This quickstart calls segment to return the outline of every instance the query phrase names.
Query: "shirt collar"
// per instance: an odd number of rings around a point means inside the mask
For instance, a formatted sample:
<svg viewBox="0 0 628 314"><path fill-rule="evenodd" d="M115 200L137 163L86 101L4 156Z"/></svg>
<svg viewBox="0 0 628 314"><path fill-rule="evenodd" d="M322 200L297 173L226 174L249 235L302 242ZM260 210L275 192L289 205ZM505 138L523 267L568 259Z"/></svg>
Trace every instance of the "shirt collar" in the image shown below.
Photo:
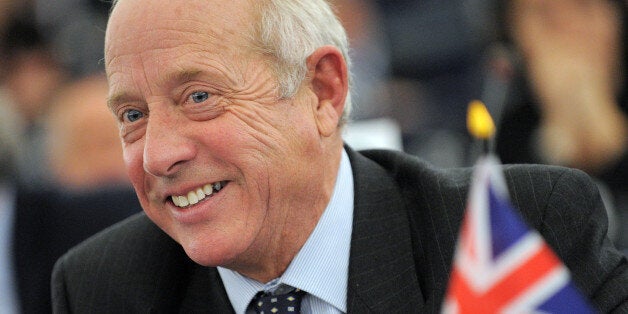
<svg viewBox="0 0 628 314"><path fill-rule="evenodd" d="M353 200L354 196L352 170L347 153L343 150L339 169L333 193L329 203L312 233L304 245L295 257L282 276L270 282L265 285L226 268L217 267L232 305L237 313L245 313L250 301L257 292L271 288L280 284L285 284L302 289L310 295L321 299L342 311L346 313L346 303L350 247L353 213Z"/></svg>

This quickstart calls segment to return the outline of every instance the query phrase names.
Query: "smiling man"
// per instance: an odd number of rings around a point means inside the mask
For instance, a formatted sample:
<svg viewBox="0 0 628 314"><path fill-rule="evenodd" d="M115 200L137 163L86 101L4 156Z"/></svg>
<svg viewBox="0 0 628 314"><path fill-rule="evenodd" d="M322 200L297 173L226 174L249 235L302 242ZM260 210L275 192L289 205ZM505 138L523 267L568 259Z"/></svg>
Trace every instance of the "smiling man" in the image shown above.
<svg viewBox="0 0 628 314"><path fill-rule="evenodd" d="M343 146L341 133L351 105L346 34L327 3L321 0L188 0L176 1L122 0L115 4L107 27L105 59L110 90L109 106L119 123L126 166L144 212L83 243L58 261L53 280L54 312L171 312L254 313L266 297L279 298L287 292L288 308L306 313L383 312L433 312L439 309L446 287L457 231L462 217L469 178L468 170L445 171L433 169L412 156L386 151L359 153ZM628 282L626 261L604 241L605 216L594 186L583 174L564 168L516 167L506 173L527 180L511 182L511 188L519 188L522 212L536 227L542 226L561 257L572 259L568 267L591 270L575 277L602 310L626 305L626 296L613 290ZM571 230L582 230L584 236L574 239L564 237ZM525 203L535 197L539 203Z"/></svg>
<svg viewBox="0 0 628 314"><path fill-rule="evenodd" d="M140 200L148 216L183 247L194 261L203 265L223 265L257 280L269 280L281 274L310 234L330 199L342 150L342 139L337 128L343 109L347 88L347 71L340 49L329 46L317 48L308 59L306 66L307 81L286 96L280 94L272 66L272 57L262 55L251 40L256 31L252 22L259 18L245 1L218 1L207 10L207 1L190 1L165 4L163 10L144 5L142 1L120 1L113 13L106 39L106 63L111 89L110 107L120 123L126 164Z"/></svg>

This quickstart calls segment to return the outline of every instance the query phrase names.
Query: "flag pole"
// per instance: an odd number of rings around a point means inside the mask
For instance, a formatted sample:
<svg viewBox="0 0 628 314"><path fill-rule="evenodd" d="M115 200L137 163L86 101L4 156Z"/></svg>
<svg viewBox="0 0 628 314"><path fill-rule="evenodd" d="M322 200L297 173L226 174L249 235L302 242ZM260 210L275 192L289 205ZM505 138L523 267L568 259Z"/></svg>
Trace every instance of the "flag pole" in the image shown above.
<svg viewBox="0 0 628 314"><path fill-rule="evenodd" d="M529 227L510 201L508 194L508 187L498 159L494 154L491 143L495 132L495 126L485 106L479 101L474 101L469 104L468 127L470 134L483 144L484 154L476 164L474 171L451 268L448 286L441 311L446 314L489 313L594 313L593 308L573 283L568 269L545 241L538 231Z"/></svg>

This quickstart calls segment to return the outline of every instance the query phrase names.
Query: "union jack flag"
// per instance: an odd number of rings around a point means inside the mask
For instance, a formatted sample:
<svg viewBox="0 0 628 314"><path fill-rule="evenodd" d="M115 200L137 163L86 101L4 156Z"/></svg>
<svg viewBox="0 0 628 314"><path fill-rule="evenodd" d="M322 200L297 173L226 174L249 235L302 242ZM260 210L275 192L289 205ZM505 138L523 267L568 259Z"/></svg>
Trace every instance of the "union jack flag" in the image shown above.
<svg viewBox="0 0 628 314"><path fill-rule="evenodd" d="M443 308L444 313L594 313L591 307L571 282L569 271L544 241L540 234L526 226L510 204L507 188L496 157L489 156L482 159L476 167L450 278L447 294Z"/></svg>

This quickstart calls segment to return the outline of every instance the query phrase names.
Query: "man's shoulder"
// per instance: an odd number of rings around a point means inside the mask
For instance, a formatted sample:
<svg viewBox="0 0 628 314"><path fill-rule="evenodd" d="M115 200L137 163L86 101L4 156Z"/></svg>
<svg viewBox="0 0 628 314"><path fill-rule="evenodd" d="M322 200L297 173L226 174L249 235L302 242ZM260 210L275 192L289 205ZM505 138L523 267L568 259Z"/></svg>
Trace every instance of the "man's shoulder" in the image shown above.
<svg viewBox="0 0 628 314"><path fill-rule="evenodd" d="M607 228L606 212L597 186L590 176L580 170L565 167L535 164L507 164L501 166L511 202L513 206L530 226L541 232L551 246L563 256L568 256L571 247L562 242L577 243L569 240L574 238L573 230L581 230L586 224L589 228L595 223L597 229L590 232L599 232L605 235ZM423 221L437 221L444 220L450 226L457 227L462 218L472 180L473 168L463 168L445 169L432 166L416 157L399 152L379 150L375 151L364 151L357 154L374 162L391 176L398 185L397 189L403 195L407 210Z"/></svg>
<svg viewBox="0 0 628 314"><path fill-rule="evenodd" d="M52 278L52 294L55 311L64 312L90 312L95 308L107 309L112 312L136 312L151 308L168 309L177 307L186 291L185 287L189 280L191 273L201 268L192 262L178 244L149 220L145 214L139 213L100 232L69 251L57 261ZM206 275L209 268L202 268Z"/></svg>
<svg viewBox="0 0 628 314"><path fill-rule="evenodd" d="M410 184L417 181L436 183L440 188L447 187L468 187L471 183L473 167L443 168L437 167L416 156L399 151L385 150L365 150L358 153L371 160L387 171L391 175L404 183ZM558 166L534 164L508 164L501 167L509 187L533 186L542 187L549 185L551 187L559 181L564 180L576 185L588 185L592 184L591 178L580 170Z"/></svg>
<svg viewBox="0 0 628 314"><path fill-rule="evenodd" d="M617 287L624 287L628 277L626 271L626 259L614 249L606 238L607 219L603 204L595 182L581 170L556 166L519 164L501 166L508 189L512 205L523 217L530 227L537 229L558 256L572 272L573 279L577 286L602 309L613 308L625 301L625 293L620 293ZM452 257L472 178L472 168L442 169L431 166L415 157L398 152L382 151L365 151L356 154L361 171L372 171L392 178L403 198L416 242L420 243L415 259L416 263L436 270L424 271L420 275L437 278L434 282L447 282L448 264ZM445 286L428 287L437 292L444 293ZM443 265L442 270L438 272L438 265ZM437 296L434 300L441 300L441 296Z"/></svg>
<svg viewBox="0 0 628 314"><path fill-rule="evenodd" d="M568 207L569 213L587 215L579 212L586 208L592 208L599 199L597 187L589 176L580 170L556 166L533 164L513 164L501 166L507 186L513 205L520 210L526 219L535 226L541 225L542 212L555 207ZM451 212L461 212L464 208L472 179L473 167L455 168L439 168L428 163L415 156L396 151L382 150L359 151L353 159L357 167L364 169L364 164L372 163L370 167L379 167L380 171L393 178L405 199L411 204L420 204L435 209L434 204L442 204L442 209ZM364 156L366 161L360 161Z"/></svg>
<svg viewBox="0 0 628 314"><path fill-rule="evenodd" d="M104 260L108 260L127 259L134 256L141 255L143 259L149 256L159 256L166 251L180 248L179 246L150 220L144 213L138 213L111 226L96 234L70 250L64 255L65 263L69 264L76 263L81 263L83 267L95 263L100 263ZM132 266L132 263L126 263L125 267ZM114 266L118 263L109 263Z"/></svg>
<svg viewBox="0 0 628 314"><path fill-rule="evenodd" d="M184 267L188 261L184 252L178 244L160 229L143 213L138 213L98 233L71 249L57 261L53 276L62 276L68 283L83 283L88 281L99 282L109 282L118 285L122 283L150 283L154 278L155 274L166 271L170 268L176 269Z"/></svg>

